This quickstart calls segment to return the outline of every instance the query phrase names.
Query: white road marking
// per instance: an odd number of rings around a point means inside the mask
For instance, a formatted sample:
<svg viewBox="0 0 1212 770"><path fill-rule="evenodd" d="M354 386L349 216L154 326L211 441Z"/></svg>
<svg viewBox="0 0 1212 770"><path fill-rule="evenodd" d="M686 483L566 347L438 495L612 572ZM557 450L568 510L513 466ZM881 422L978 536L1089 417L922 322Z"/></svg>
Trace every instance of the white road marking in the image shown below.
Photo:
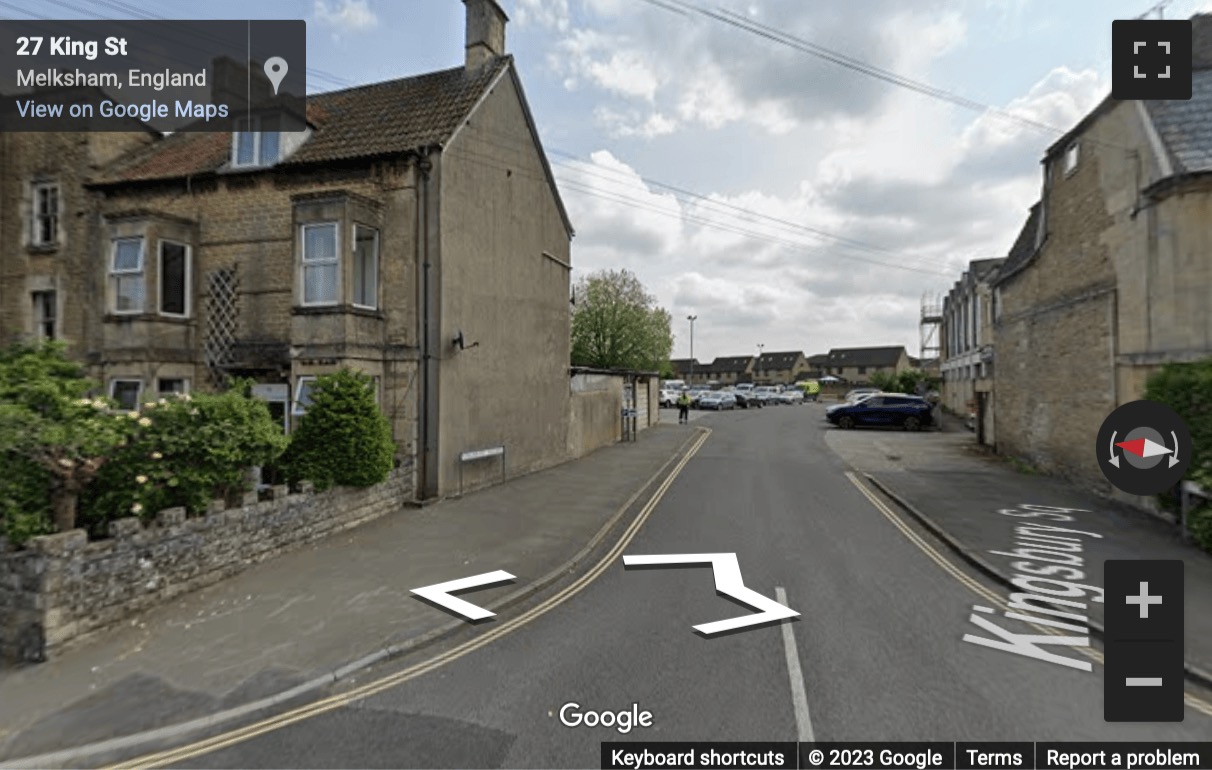
<svg viewBox="0 0 1212 770"><path fill-rule="evenodd" d="M798 734L798 742L814 742L815 740L798 652L791 623L786 622L782 624L782 632L789 675ZM781 604L787 606L787 596L783 587L779 586L775 588L777 601Z"/></svg>

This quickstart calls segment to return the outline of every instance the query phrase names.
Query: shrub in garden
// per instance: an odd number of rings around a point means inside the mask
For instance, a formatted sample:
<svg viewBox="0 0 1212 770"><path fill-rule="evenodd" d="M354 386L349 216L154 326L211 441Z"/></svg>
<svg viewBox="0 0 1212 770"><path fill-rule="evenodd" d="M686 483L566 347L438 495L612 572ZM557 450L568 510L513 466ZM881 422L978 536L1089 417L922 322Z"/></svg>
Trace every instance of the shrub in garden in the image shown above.
<svg viewBox="0 0 1212 770"><path fill-rule="evenodd" d="M94 532L103 532L109 520L132 515L148 517L165 508L184 506L192 515L204 512L212 498L229 498L245 490L247 468L275 461L288 442L264 401L248 396L246 383L239 383L224 393L177 394L146 403L140 413L131 413L134 431L126 444L116 450L97 476L85 504L86 516Z"/></svg>
<svg viewBox="0 0 1212 770"><path fill-rule="evenodd" d="M372 378L346 368L334 374L318 377L311 395L312 402L292 436L282 463L292 483L309 479L319 491L335 485L365 487L384 481L394 465L395 448L389 423L375 402Z"/></svg>
<svg viewBox="0 0 1212 770"><path fill-rule="evenodd" d="M22 546L29 538L55 532L51 514L51 475L47 470L25 457L11 453L0 454L0 534L16 546Z"/></svg>
<svg viewBox="0 0 1212 770"><path fill-rule="evenodd" d="M99 471L110 452L126 440L132 428L124 418L111 412L111 401L85 396L96 385L86 378L81 367L66 358L62 343L38 344L17 344L0 352L0 463L4 463L3 478L4 493L0 495L0 524L5 534L15 542L55 529L63 531L76 527L78 497Z"/></svg>
<svg viewBox="0 0 1212 770"><path fill-rule="evenodd" d="M1190 430L1192 443L1190 468L1186 478L1208 490L1212 490L1212 358L1201 362L1168 364L1148 379L1144 398L1166 404L1183 418ZM1204 548L1212 552L1212 507L1206 506L1191 512L1188 527L1192 537Z"/></svg>
<svg viewBox="0 0 1212 770"><path fill-rule="evenodd" d="M1212 552L1212 505L1205 505L1188 512L1187 529L1193 541L1205 550Z"/></svg>

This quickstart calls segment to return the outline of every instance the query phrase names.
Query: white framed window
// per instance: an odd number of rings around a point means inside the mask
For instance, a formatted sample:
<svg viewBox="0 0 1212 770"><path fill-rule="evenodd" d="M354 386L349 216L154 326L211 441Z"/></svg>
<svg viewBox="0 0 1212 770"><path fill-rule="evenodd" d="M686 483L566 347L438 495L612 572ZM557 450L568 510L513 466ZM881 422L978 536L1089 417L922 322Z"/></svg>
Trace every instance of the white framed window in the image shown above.
<svg viewBox="0 0 1212 770"><path fill-rule="evenodd" d="M379 234L377 229L355 224L353 239L353 292L352 303L359 308L377 309L379 258Z"/></svg>
<svg viewBox="0 0 1212 770"><path fill-rule="evenodd" d="M297 416L303 415L312 402L311 398L316 380L316 376L299 376L297 380L294 400L293 404L292 413Z"/></svg>
<svg viewBox="0 0 1212 770"><path fill-rule="evenodd" d="M58 314L57 293L53 291L37 291L31 293L32 301L32 314L34 329L34 336L39 340L54 340L58 338Z"/></svg>
<svg viewBox="0 0 1212 770"><path fill-rule="evenodd" d="M162 315L181 317L188 317L191 312L191 248L184 244L162 239L159 243L159 310Z"/></svg>
<svg viewBox="0 0 1212 770"><path fill-rule="evenodd" d="M37 246L47 246L58 243L58 230L60 215L60 189L58 184L53 182L45 182L32 184L32 217L30 235L31 244Z"/></svg>
<svg viewBox="0 0 1212 770"><path fill-rule="evenodd" d="M144 383L140 380L128 379L113 379L110 383L110 397L117 401L120 407L127 410L135 410L139 408Z"/></svg>
<svg viewBox="0 0 1212 770"><path fill-rule="evenodd" d="M279 160L280 146L280 131L263 130L262 119L256 116L237 120L236 129L233 133L232 166L240 167L271 166Z"/></svg>
<svg viewBox="0 0 1212 770"><path fill-rule="evenodd" d="M302 292L304 305L329 305L338 303L339 291L339 234L337 222L302 225Z"/></svg>
<svg viewBox="0 0 1212 770"><path fill-rule="evenodd" d="M1063 167L1065 175L1073 173L1077 167L1079 160L1079 143L1075 141L1066 148L1064 155Z"/></svg>
<svg viewBox="0 0 1212 770"><path fill-rule="evenodd" d="M115 238L113 242L110 270L113 309L115 313L143 313L145 302L144 241L143 237Z"/></svg>
<svg viewBox="0 0 1212 770"><path fill-rule="evenodd" d="M159 378L157 381L157 391L160 396L172 394L186 394L190 392L190 382L188 378Z"/></svg>

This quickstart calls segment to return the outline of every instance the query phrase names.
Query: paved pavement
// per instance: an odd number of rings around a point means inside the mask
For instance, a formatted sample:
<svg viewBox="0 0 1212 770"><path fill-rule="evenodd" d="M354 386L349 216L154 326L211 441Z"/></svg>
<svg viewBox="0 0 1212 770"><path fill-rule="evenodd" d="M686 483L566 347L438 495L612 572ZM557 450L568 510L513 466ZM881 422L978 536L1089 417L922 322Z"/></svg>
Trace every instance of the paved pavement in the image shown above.
<svg viewBox="0 0 1212 770"><path fill-rule="evenodd" d="M1106 724L1102 718L1103 671L1073 669L964 642L976 590L997 585L958 558L915 521L875 507L847 458L853 456L821 422L821 405L701 416L713 431L640 522L586 578L570 578L535 596L535 604L505 610L495 623L475 627L446 645L389 661L329 691L338 698L243 732L185 748L158 762L176 767L597 767L602 741L790 741L811 736L818 740L1153 741L1206 739L1212 726L1212 704L1191 705L1182 724ZM708 639L693 633L693 625L747 614L715 593L711 573L705 568L626 570L619 554L735 553L746 585L801 612L797 621ZM653 726L631 730L565 725L559 715L569 703L579 711L651 711ZM899 446L902 436L857 432L844 437ZM948 434L904 435L906 443Z"/></svg>
<svg viewBox="0 0 1212 770"><path fill-rule="evenodd" d="M29 756L185 721L283 692L375 652L450 624L452 618L413 598L409 589L501 569L518 576L517 584L477 592L476 602L487 605L558 568L586 545L649 479L678 454L698 432L685 426L662 424L640 433L637 442L606 447L585 458L423 509L407 508L346 533L267 562L219 584L185 596L69 649L48 663L0 672L0 759Z"/></svg>
<svg viewBox="0 0 1212 770"><path fill-rule="evenodd" d="M1090 533L1098 537L1080 535L1086 582L1102 587L1104 559L1182 559L1185 563L1185 649L1189 673L1212 685L1212 599L1212 555L1182 542L1175 526L1151 514L1084 492L1060 479L1016 470L1003 459L989 454L976 445L974 435L949 421L944 432L916 434L892 431L829 431L827 443L856 469L867 474L964 553L1007 582L1016 574L1010 565L1021 557L1014 556L1015 527L1026 523L1045 523ZM998 511L1026 504L1074 509L1063 514L1073 518L1067 523L1002 516ZM1101 627L1104 604L1090 604L1091 618Z"/></svg>

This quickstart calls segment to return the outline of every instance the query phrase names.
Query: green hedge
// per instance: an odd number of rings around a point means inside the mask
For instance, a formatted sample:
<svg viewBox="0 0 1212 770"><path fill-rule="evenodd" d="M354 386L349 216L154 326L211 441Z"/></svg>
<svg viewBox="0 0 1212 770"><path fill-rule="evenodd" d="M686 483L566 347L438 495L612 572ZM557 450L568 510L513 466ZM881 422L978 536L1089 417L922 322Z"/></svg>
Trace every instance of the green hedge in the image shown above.
<svg viewBox="0 0 1212 770"><path fill-rule="evenodd" d="M1165 365L1148 380L1144 398L1167 405L1182 417L1190 429L1192 444L1192 463L1186 478L1207 488L1212 488L1212 359L1194 363L1175 363Z"/></svg>
<svg viewBox="0 0 1212 770"><path fill-rule="evenodd" d="M1193 363L1174 363L1166 365L1148 379L1144 397L1167 405L1183 418L1190 430L1192 443L1190 468L1185 478L1207 489L1212 489L1212 359ZM1194 540L1207 550L1212 551L1212 507L1206 506L1189 513L1188 528Z"/></svg>
<svg viewBox="0 0 1212 770"><path fill-rule="evenodd" d="M40 466L18 454L8 452L0 454L0 535L8 539L14 546L20 546L33 537L55 532L51 517L50 487L51 483L50 474Z"/></svg>

